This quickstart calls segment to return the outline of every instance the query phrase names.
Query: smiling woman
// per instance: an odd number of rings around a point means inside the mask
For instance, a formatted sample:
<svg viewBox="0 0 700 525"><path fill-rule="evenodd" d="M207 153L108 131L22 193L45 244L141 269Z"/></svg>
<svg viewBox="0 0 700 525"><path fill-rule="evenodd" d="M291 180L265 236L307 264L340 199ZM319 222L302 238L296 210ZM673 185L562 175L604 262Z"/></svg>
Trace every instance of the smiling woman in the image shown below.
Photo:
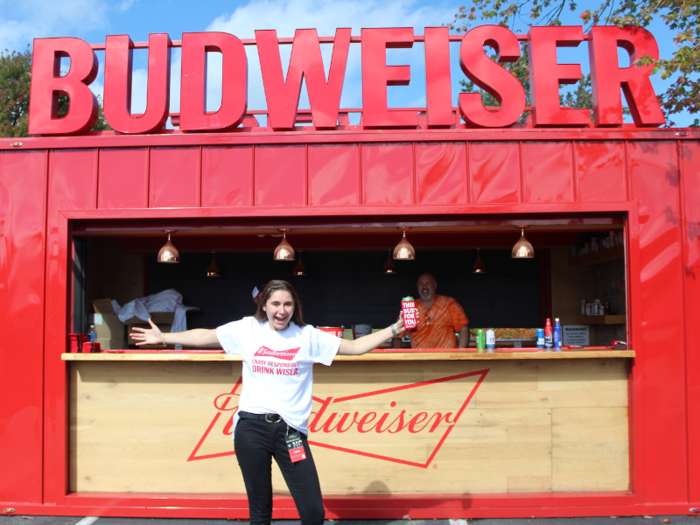
<svg viewBox="0 0 700 525"><path fill-rule="evenodd" d="M220 344L228 354L239 354L243 361L243 389L233 424L234 447L248 496L251 524L268 524L272 517L272 487L271 458L275 458L293 497L303 523L323 524L325 513L317 470L307 441L308 425L312 407L312 370L315 362L329 366L337 354L357 355L366 353L403 329L402 317L390 327L355 341L341 339L303 323L301 301L294 289L287 281L273 280L268 283L262 291L255 315L221 326L214 330L199 329L167 334L167 343L200 346ZM166 343L166 337L150 319L151 329L135 328L131 336L138 345Z"/></svg>

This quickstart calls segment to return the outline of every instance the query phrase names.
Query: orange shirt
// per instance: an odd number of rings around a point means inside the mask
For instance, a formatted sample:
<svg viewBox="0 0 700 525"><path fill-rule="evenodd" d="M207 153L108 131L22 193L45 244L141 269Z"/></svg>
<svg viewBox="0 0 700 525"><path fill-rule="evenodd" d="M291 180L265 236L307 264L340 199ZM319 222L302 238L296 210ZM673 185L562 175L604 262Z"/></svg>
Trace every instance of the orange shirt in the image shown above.
<svg viewBox="0 0 700 525"><path fill-rule="evenodd" d="M412 348L457 348L457 339L455 334L469 322L464 311L457 301L450 297L437 295L434 303L428 311L423 307L420 299L416 300L416 304L419 314L419 321L416 331L409 332Z"/></svg>

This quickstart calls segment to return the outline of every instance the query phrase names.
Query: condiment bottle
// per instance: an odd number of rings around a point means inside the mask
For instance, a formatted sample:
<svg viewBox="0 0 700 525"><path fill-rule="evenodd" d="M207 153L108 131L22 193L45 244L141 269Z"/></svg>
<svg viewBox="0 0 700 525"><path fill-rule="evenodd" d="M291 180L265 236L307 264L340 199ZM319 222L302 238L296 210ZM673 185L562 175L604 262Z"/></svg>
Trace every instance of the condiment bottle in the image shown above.
<svg viewBox="0 0 700 525"><path fill-rule="evenodd" d="M553 331L554 351L562 351L562 329L560 323L559 318L555 318L555 325Z"/></svg>
<svg viewBox="0 0 700 525"><path fill-rule="evenodd" d="M546 324L544 329L545 337L545 350L552 350L553 346L553 331L550 318L546 318Z"/></svg>

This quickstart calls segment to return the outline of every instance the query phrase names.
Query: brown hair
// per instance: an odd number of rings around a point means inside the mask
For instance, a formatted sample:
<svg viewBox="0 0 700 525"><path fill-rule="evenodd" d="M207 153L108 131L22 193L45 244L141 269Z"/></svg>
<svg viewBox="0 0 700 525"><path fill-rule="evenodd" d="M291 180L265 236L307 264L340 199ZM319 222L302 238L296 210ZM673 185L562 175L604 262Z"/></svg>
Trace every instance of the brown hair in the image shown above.
<svg viewBox="0 0 700 525"><path fill-rule="evenodd" d="M293 321L297 326L301 327L305 326L302 316L302 307L297 293L289 282L282 280L272 280L263 288L254 316L258 321L263 322L268 320L267 315L263 308L273 293L280 290L289 292L292 297L294 308L291 321Z"/></svg>

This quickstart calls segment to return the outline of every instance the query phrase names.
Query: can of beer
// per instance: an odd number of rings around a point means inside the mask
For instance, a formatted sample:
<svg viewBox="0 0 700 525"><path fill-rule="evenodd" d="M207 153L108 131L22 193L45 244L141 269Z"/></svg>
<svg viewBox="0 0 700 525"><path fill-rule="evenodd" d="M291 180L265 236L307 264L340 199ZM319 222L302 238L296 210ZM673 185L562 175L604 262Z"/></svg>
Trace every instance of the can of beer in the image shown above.
<svg viewBox="0 0 700 525"><path fill-rule="evenodd" d="M545 338L544 329L536 329L536 344L537 348L545 349Z"/></svg>
<svg viewBox="0 0 700 525"><path fill-rule="evenodd" d="M582 316L585 315L586 315L586 302L587 301L583 300L581 302L581 310L580 312Z"/></svg>
<svg viewBox="0 0 700 525"><path fill-rule="evenodd" d="M496 350L495 349L495 331L493 330L486 330L486 348L490 351Z"/></svg>
<svg viewBox="0 0 700 525"><path fill-rule="evenodd" d="M478 351L482 351L485 350L486 345L486 341L485 332L483 329L478 329L477 332L476 344L477 348Z"/></svg>
<svg viewBox="0 0 700 525"><path fill-rule="evenodd" d="M406 331L411 331L415 330L418 324L417 313L417 309L414 298L410 296L407 296L402 299L401 305L403 317L404 325Z"/></svg>

